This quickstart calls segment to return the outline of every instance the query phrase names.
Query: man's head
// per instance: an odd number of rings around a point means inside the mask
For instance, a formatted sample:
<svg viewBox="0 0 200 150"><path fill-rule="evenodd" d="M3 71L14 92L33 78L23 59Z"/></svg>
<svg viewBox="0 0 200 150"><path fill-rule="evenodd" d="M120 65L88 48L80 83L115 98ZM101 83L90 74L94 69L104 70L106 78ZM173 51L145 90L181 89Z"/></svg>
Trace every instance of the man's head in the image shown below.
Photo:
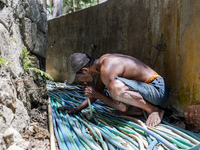
<svg viewBox="0 0 200 150"><path fill-rule="evenodd" d="M89 67L93 64L95 59L89 55L87 54L79 53L75 53L73 54L69 57L71 66L74 72L74 73L78 74L76 73L81 73L82 69L82 68L87 67Z"/></svg>

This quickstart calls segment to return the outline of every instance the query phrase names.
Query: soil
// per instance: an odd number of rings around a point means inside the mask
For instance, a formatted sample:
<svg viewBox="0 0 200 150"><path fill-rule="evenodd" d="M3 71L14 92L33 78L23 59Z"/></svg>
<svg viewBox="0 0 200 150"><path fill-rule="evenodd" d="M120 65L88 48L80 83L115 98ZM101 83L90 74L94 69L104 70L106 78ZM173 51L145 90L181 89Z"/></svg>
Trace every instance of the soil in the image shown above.
<svg viewBox="0 0 200 150"><path fill-rule="evenodd" d="M31 119L31 123L30 124L26 129L22 136L25 139L30 142L29 143L28 150L50 150L50 135L48 125L48 111L46 102L43 104L39 104L36 108L32 108L29 114ZM56 144L56 149L59 150L57 143Z"/></svg>

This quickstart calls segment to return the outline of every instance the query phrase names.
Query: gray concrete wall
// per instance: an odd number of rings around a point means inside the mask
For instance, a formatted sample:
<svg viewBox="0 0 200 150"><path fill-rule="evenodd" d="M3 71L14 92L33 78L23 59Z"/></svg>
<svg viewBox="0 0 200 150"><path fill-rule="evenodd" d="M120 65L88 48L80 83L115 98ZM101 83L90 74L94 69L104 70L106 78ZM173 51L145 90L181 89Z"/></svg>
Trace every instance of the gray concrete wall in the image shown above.
<svg viewBox="0 0 200 150"><path fill-rule="evenodd" d="M68 80L68 82L73 82L66 58L72 53L77 52L89 53L96 58L106 53L121 53L133 56L139 59L149 65L161 75L164 76L171 90L171 95L169 101L164 105L167 106L175 107L179 113L183 114L187 107L196 103L200 102L200 70L199 72L200 56L200 23L198 14L200 10L200 0L154 0L150 1L144 0L109 0L109 1L100 5L54 19L48 22L48 32L47 55L47 59L46 63L47 67L47 72L55 78L55 80L60 81ZM157 53L158 51L153 47L148 45L147 43L154 45L158 44L162 33L164 35L163 40L167 45L165 51L161 51L156 59ZM91 49L91 45L95 44L97 45L97 49Z"/></svg>

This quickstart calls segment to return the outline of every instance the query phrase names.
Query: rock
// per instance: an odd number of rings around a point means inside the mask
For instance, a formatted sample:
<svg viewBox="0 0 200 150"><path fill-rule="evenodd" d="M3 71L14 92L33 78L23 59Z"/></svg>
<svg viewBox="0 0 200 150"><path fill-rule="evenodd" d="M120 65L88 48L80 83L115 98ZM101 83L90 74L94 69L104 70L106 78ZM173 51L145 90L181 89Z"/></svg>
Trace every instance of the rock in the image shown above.
<svg viewBox="0 0 200 150"><path fill-rule="evenodd" d="M35 43L34 47L35 46L34 50L32 51L33 53L38 55L44 58L46 58L46 57L45 53L46 55L45 50L45 45L41 44L46 42L46 38L44 34L43 36L43 33L40 32L40 34L38 34L35 40L33 39L35 41L34 45Z"/></svg>
<svg viewBox="0 0 200 150"><path fill-rule="evenodd" d="M24 142L26 141L21 137L20 133L16 131L13 127L8 128L5 132L4 131L3 138L6 144L6 147L9 149L13 149L15 146L15 148L19 146L20 149L20 147L26 149L28 146L28 142Z"/></svg>
<svg viewBox="0 0 200 150"><path fill-rule="evenodd" d="M193 105L189 107L188 108L184 115L185 119L186 129L194 132L199 133L200 131L200 105Z"/></svg>
<svg viewBox="0 0 200 150"><path fill-rule="evenodd" d="M12 83L9 79L5 80L1 80L0 83L0 103L1 103L12 110L14 112L15 112L16 106L15 98L16 90ZM9 78L10 78L10 76L5 74L6 77Z"/></svg>
<svg viewBox="0 0 200 150"><path fill-rule="evenodd" d="M16 146L15 144L11 146L6 150L25 150L23 149L18 146Z"/></svg>
<svg viewBox="0 0 200 150"><path fill-rule="evenodd" d="M44 85L37 83L44 83L40 80L43 79L39 75L31 78L29 73L24 70L24 65L22 60L24 56L22 52L23 45L27 46L27 49L32 52L29 56L34 54L34 61L37 64L33 67L40 69L40 66L46 66L41 63L45 63L45 55L46 43L47 27L46 12L41 4L39 0L0 0L0 58L5 60L4 65L0 63L0 150L11 149L26 149L29 142L24 140L20 135L24 133L29 126L31 119L29 116L30 115L31 105L32 102L36 103L42 102L41 96L43 91L39 89L44 89ZM44 119L41 119L43 123L48 122ZM30 81L28 84L29 87L27 87L26 82ZM39 139L43 136L38 135ZM31 129L30 134L34 134L36 133L31 133L32 131Z"/></svg>
<svg viewBox="0 0 200 150"><path fill-rule="evenodd" d="M46 134L45 136L44 134L40 132L41 133L37 133L35 137L37 139L42 140L40 139L45 139L46 138Z"/></svg>
<svg viewBox="0 0 200 150"><path fill-rule="evenodd" d="M35 133L34 126L29 126L28 130L33 133Z"/></svg>
<svg viewBox="0 0 200 150"><path fill-rule="evenodd" d="M46 12L42 12L41 15L41 19L38 23L38 26L40 30L42 30L43 33L46 33L47 31L47 24L45 24L43 23L47 21L47 16Z"/></svg>
<svg viewBox="0 0 200 150"><path fill-rule="evenodd" d="M0 150L3 150L3 146L1 142L0 145Z"/></svg>
<svg viewBox="0 0 200 150"><path fill-rule="evenodd" d="M5 106L3 106L2 116L4 119L4 121L3 121L7 126L11 125L12 122L14 118L14 115L11 109ZM0 126L3 125L2 123Z"/></svg>
<svg viewBox="0 0 200 150"><path fill-rule="evenodd" d="M31 32L34 28L35 35L37 32L37 27L34 27L37 25L33 23L32 22L29 18L25 17L24 20L25 21L24 34L25 39L24 40L25 44L30 51L32 51L34 48L34 43L32 37L34 35L30 34L30 30Z"/></svg>
<svg viewBox="0 0 200 150"><path fill-rule="evenodd" d="M41 21L40 11L38 7L38 5L36 1L37 0L28 0L28 4L29 4L25 11L26 11L26 17L31 19L33 23L34 22L39 22L40 19Z"/></svg>
<svg viewBox="0 0 200 150"><path fill-rule="evenodd" d="M47 105L42 105L42 109L45 110L47 110Z"/></svg>
<svg viewBox="0 0 200 150"><path fill-rule="evenodd" d="M37 109L32 109L30 113L31 119L33 121L40 123L45 126L47 126L47 113L46 112L42 112Z"/></svg>
<svg viewBox="0 0 200 150"><path fill-rule="evenodd" d="M30 122L30 118L26 109L23 104L20 100L16 99L16 108L15 117L12 123L12 126L16 128L14 129L17 129L17 131L23 132L26 127L27 127Z"/></svg>
<svg viewBox="0 0 200 150"><path fill-rule="evenodd" d="M46 53L45 49L46 45L46 41L47 35L46 37L47 29L47 21L46 12L43 7L41 3L38 1L32 0L28 0L29 5L28 6L26 9L26 17L30 19L31 21L25 25L25 35L27 38L27 34L30 34L30 29L29 32L26 32L27 28L31 28L32 30L31 39L26 39L26 43L28 43L28 45L27 45L34 54L38 55L43 58L45 58Z"/></svg>

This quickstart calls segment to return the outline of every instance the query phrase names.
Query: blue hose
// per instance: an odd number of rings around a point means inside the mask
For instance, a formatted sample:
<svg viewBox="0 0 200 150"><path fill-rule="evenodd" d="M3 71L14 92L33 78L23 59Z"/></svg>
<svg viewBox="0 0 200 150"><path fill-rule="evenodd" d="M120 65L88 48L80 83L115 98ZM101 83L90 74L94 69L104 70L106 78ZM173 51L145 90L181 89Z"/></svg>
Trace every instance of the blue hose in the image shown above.
<svg viewBox="0 0 200 150"><path fill-rule="evenodd" d="M153 150L154 146L158 144L158 141L156 139L152 142L151 142L147 149L148 150Z"/></svg>
<svg viewBox="0 0 200 150"><path fill-rule="evenodd" d="M62 137L60 137L56 127L55 119L53 119L53 123L55 136L57 140L59 147L61 150L68 150L68 148L66 146L64 141Z"/></svg>
<svg viewBox="0 0 200 150"><path fill-rule="evenodd" d="M61 123L58 118L57 118L55 114L54 109L52 109L52 117L55 118L56 121L62 133L65 133L65 131L62 125L61 124ZM64 134L62 134L66 145L69 150L73 149L72 148L72 147L69 141L67 136Z"/></svg>

